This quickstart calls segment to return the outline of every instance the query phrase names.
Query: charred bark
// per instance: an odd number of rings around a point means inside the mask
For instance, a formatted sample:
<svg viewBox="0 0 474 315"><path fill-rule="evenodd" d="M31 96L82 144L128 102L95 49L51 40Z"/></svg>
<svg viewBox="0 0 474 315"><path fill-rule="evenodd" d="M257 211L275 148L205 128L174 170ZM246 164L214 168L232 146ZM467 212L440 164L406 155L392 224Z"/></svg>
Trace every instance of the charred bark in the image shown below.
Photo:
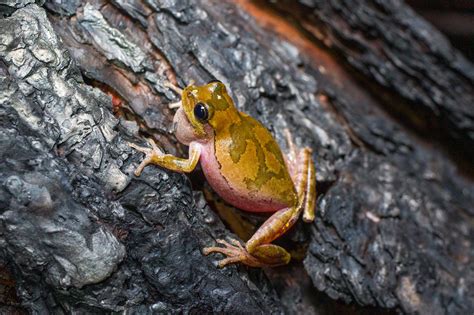
<svg viewBox="0 0 474 315"><path fill-rule="evenodd" d="M446 146L446 148L467 159L474 157L474 77L474 66L450 45L449 41L424 20L419 18L410 8L400 1L348 1L300 1L279 1L275 6L280 10L293 16L300 27L321 44L325 46L361 75L366 85L381 97L380 88L386 93L383 105L385 109L425 136ZM376 82L374 87L370 82Z"/></svg>
<svg viewBox="0 0 474 315"><path fill-rule="evenodd" d="M343 1L304 1L304 7L288 3L264 4L200 1L111 1L59 2L3 4L0 22L0 137L2 161L0 168L0 251L6 282L0 282L0 290L16 288L16 296L1 302L5 310L21 306L30 312L94 313L127 311L133 313L294 313L305 311L315 313L372 311L362 306L416 313L465 313L473 309L474 186L471 179L463 177L459 169L472 169L473 143L473 68L439 33L399 1L359 1L355 6ZM143 142L143 136L154 137L169 153L184 154L169 130L173 113L165 106L177 97L163 85L166 79L183 86L191 80L203 83L216 78L227 84L238 106L263 122L282 141L282 128L290 127L297 143L314 148L319 192L317 219L311 226L298 225L289 239L310 243L304 262L266 272L233 266L219 271L215 266L216 257L203 257L200 249L231 233L207 204L202 194L192 190L188 177L156 167L147 167L139 179L131 174L142 156L129 148L126 141ZM465 153L465 159L452 160L438 145ZM288 27L264 28L259 22L279 21ZM277 14L291 12L293 25ZM426 137L431 128L435 130L433 138ZM202 178L192 182L202 187ZM331 299L353 304L349 307Z"/></svg>

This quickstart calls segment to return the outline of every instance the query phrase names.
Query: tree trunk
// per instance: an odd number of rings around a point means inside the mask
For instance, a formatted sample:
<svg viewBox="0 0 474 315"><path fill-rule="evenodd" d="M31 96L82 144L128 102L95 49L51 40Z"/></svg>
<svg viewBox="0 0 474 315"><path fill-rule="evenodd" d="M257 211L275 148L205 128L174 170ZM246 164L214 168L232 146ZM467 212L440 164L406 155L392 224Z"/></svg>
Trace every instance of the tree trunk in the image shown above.
<svg viewBox="0 0 474 315"><path fill-rule="evenodd" d="M473 166L474 148L474 67L441 34L400 1L165 1L38 1L20 1L3 1L0 7L0 131L1 154L0 175L0 287L2 312L77 313L129 312L134 313L361 313L402 311L408 313L468 313L473 310L474 204ZM216 78L226 83L237 106L265 124L285 149L282 130L289 127L298 145L312 147L317 171L317 217L313 225L298 224L283 241L288 246L308 248L303 262L293 261L289 266L264 270L235 266L217 269L218 255L202 256L201 249L233 234L213 210L235 212L254 228L266 218L243 214L236 209L224 210L207 197L212 196L199 172L190 177L150 165L139 178L132 175L142 156L128 146L128 142L145 144L145 138L153 137L167 152L184 156L186 151L170 132L173 113L166 104L179 100L164 84L168 80L183 87L193 79L199 85Z"/></svg>

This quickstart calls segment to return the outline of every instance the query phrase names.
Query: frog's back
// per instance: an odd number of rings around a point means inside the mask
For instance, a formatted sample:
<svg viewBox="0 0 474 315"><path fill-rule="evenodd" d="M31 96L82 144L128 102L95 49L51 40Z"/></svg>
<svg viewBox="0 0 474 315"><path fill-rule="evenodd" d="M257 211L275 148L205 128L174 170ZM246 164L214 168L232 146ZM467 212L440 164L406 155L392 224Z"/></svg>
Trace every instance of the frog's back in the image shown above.
<svg viewBox="0 0 474 315"><path fill-rule="evenodd" d="M219 192L223 198L238 207L250 211L275 211L295 204L296 200L295 188L285 163L281 150L269 131L257 121L244 113L240 113L240 120L215 135L214 144L214 153L219 165L219 171L231 190L229 198L224 195L229 195L229 191Z"/></svg>

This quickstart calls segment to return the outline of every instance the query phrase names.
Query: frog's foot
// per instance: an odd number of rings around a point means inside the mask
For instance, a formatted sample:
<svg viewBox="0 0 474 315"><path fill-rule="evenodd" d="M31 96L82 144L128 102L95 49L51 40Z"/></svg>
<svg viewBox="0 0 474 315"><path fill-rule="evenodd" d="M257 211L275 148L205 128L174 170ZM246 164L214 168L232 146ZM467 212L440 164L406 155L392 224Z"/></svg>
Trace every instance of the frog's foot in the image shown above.
<svg viewBox="0 0 474 315"><path fill-rule="evenodd" d="M242 246L240 242L232 238L231 244L224 240L219 239L215 241L225 247L207 247L203 249L203 254L207 256L211 253L220 253L228 257L223 259L218 262L218 267L221 268L229 264L233 264L239 262L247 265L253 267L261 267L268 266L267 264L263 263L258 259L248 253L246 249Z"/></svg>
<svg viewBox="0 0 474 315"><path fill-rule="evenodd" d="M152 139L148 139L148 141L152 147L153 148L143 147L137 146L136 144L132 143L128 143L128 145L136 150L145 154L145 157L138 167L136 169L134 173L136 176L140 176L140 175L145 167L149 164L153 163L153 161L165 155Z"/></svg>

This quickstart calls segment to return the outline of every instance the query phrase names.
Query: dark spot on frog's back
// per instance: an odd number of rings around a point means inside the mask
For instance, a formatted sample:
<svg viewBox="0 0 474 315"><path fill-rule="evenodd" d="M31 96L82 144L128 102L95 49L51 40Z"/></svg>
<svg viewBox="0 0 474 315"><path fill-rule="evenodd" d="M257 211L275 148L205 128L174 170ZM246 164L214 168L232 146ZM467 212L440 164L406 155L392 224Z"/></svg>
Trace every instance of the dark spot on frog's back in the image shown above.
<svg viewBox="0 0 474 315"><path fill-rule="evenodd" d="M229 150L231 158L234 163L239 163L241 156L245 153L247 146L247 139L251 139L252 135L250 133L251 128L248 128L242 125L246 124L242 121L241 123L232 125L230 128L230 131L232 140Z"/></svg>
<svg viewBox="0 0 474 315"><path fill-rule="evenodd" d="M225 91L222 90L223 87L225 89L224 85L221 83L212 94L212 100L210 101L215 110L224 111L234 106L233 102L230 98Z"/></svg>
<svg viewBox="0 0 474 315"><path fill-rule="evenodd" d="M268 130L256 120L247 115L243 114L241 122L230 127L230 131L232 143L229 149L231 157L234 163L238 163L242 155L246 152L248 140L255 145L255 162L258 168L257 175L253 178L245 178L245 184L250 191L257 191L269 181L273 178L282 179L289 178L285 167L273 169L267 165L267 161L270 156L277 160L279 165L284 165L284 161L280 149Z"/></svg>
<svg viewBox="0 0 474 315"><path fill-rule="evenodd" d="M284 159L281 152L280 148L276 142L277 141L270 141L266 143L265 146L267 153L273 155L275 159L276 159L279 161L280 165L284 165Z"/></svg>

